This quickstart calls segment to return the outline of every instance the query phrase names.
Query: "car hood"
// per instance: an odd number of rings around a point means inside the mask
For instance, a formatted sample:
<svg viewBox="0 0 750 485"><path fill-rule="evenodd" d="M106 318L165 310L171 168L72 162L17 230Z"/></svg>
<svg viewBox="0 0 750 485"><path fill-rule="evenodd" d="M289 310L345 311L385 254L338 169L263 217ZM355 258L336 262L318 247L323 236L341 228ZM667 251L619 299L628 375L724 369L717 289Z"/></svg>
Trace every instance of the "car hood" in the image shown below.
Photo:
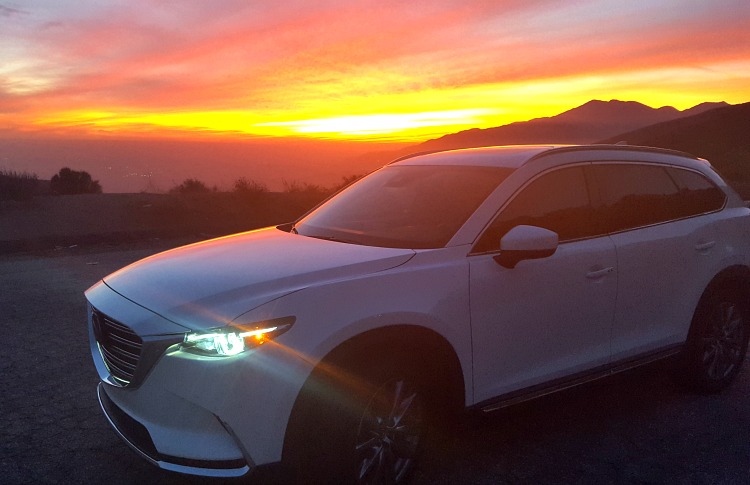
<svg viewBox="0 0 750 485"><path fill-rule="evenodd" d="M328 241L285 232L276 228L267 228L207 241L161 253L132 264L104 278L104 283L122 296L178 324L197 330L219 326L233 321L243 314L266 302L309 286L386 270L405 263L415 254L413 250L372 247Z"/></svg>

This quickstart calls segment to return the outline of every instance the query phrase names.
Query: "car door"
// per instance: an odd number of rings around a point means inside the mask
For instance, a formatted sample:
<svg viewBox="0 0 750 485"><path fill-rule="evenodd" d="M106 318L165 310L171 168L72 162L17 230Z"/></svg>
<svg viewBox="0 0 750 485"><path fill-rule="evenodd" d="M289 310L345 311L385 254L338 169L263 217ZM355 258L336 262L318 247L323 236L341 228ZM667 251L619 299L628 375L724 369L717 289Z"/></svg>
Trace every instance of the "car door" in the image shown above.
<svg viewBox="0 0 750 485"><path fill-rule="evenodd" d="M591 169L601 196L602 214L617 250L618 260L618 293L612 337L612 358L615 362L672 348L685 340L695 307L713 268L717 266L719 234L718 227L710 213L721 209L724 204L725 195L702 175L688 170L656 164L607 162L594 164Z"/></svg>
<svg viewBox="0 0 750 485"><path fill-rule="evenodd" d="M584 164L545 172L522 188L501 211L479 239L469 259L475 402L479 402L607 364L610 356L610 341L617 284L615 245L604 233L591 204ZM495 262L501 236L517 225L539 226L557 232L560 244L552 257L522 261L511 270Z"/></svg>

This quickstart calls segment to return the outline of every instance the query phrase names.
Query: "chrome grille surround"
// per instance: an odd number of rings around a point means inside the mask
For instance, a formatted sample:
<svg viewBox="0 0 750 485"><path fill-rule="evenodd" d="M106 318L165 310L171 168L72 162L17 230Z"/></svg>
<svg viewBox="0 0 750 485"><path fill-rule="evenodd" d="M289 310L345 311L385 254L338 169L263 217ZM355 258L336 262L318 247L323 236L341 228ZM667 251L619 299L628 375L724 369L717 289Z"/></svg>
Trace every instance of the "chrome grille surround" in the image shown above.
<svg viewBox="0 0 750 485"><path fill-rule="evenodd" d="M125 387L129 385L133 379L140 360L143 343L142 339L127 326L110 318L96 309L92 307L92 325L94 334L99 352L112 378L113 383Z"/></svg>

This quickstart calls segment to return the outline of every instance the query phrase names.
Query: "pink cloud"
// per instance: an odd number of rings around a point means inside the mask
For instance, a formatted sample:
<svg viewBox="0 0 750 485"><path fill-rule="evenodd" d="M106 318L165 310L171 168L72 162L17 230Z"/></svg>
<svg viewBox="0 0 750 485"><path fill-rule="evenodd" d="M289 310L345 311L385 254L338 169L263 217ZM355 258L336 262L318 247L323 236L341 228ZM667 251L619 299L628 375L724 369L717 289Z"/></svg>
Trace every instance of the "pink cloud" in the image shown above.
<svg viewBox="0 0 750 485"><path fill-rule="evenodd" d="M82 10L78 2L60 2L57 11L25 9L23 27L13 27L12 38L36 64L24 74L50 77L52 88L45 91L0 96L14 110L66 109L100 107L153 111L281 106L284 100L268 99L287 88L291 92L325 81L339 81L365 73L381 73L391 84L378 84L374 78L372 88L402 92L428 88L504 82L675 66L699 66L723 60L750 60L750 3L739 1L697 3L691 8L678 9L668 2L642 9L616 0L564 2L544 0L402 2L388 1L350 3L337 1L250 2L243 0L183 2L137 0L119 4L97 3L94 10ZM6 25L10 16L20 16L10 7L0 8L0 28ZM0 94L4 87L0 70Z"/></svg>

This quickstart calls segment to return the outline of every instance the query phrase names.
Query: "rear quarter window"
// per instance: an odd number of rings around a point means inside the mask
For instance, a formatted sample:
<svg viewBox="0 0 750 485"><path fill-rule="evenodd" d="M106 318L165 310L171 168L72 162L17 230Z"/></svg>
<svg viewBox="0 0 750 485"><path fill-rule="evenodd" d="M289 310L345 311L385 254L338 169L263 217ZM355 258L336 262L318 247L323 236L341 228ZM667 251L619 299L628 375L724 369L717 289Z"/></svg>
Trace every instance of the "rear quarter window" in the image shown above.
<svg viewBox="0 0 750 485"><path fill-rule="evenodd" d="M609 232L618 232L694 216L722 209L725 199L725 194L709 180L699 173L681 168L642 164L626 164L608 163L593 166L592 170L600 193L602 216Z"/></svg>
<svg viewBox="0 0 750 485"><path fill-rule="evenodd" d="M680 206L679 211L683 217L687 217L716 211L722 209L726 201L726 194L711 181L702 174L688 170L673 167L666 170L675 181L679 189Z"/></svg>

